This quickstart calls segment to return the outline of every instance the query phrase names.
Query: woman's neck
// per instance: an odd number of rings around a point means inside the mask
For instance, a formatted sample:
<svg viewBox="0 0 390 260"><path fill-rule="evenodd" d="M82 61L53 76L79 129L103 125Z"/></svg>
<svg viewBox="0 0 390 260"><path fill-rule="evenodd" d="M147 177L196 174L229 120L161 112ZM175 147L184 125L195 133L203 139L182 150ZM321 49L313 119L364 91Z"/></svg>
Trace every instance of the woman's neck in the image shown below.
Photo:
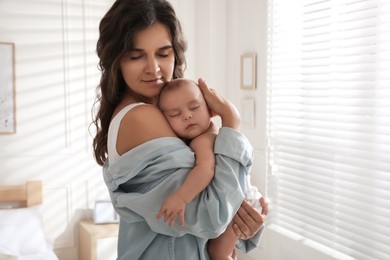
<svg viewBox="0 0 390 260"><path fill-rule="evenodd" d="M152 98L151 98L136 94L136 93L127 91L122 100L120 103L126 103L128 106L128 104L137 103L141 102L154 105L157 105L158 99L158 97Z"/></svg>

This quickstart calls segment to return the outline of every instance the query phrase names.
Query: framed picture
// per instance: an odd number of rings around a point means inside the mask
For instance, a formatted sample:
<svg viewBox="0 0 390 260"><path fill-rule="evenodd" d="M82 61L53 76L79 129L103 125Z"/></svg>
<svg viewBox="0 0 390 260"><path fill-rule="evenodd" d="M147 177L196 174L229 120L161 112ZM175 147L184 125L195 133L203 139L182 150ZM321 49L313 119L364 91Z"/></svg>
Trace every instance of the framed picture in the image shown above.
<svg viewBox="0 0 390 260"><path fill-rule="evenodd" d="M246 98L241 100L241 117L243 126L245 126L249 128L255 128L255 100L252 98Z"/></svg>
<svg viewBox="0 0 390 260"><path fill-rule="evenodd" d="M94 223L97 224L118 223L119 221L119 217L112 204L111 201L107 200L99 200L95 202L94 215Z"/></svg>
<svg viewBox="0 0 390 260"><path fill-rule="evenodd" d="M255 89L256 87L256 54L254 53L249 53L241 55L241 89Z"/></svg>
<svg viewBox="0 0 390 260"><path fill-rule="evenodd" d="M15 55L14 51L15 47L13 43L0 42L0 134L11 134L16 132L15 105Z"/></svg>

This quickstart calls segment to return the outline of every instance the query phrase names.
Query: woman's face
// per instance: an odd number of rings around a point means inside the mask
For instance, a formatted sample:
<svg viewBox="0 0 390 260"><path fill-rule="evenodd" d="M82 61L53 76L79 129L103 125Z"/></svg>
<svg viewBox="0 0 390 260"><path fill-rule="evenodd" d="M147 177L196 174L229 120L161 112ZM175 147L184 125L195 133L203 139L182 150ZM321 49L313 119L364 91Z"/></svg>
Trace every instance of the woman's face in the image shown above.
<svg viewBox="0 0 390 260"><path fill-rule="evenodd" d="M131 90L140 95L152 99L153 103L157 98L161 90L164 83L170 81L173 75L175 57L170 35L167 27L159 23L155 23L155 24L137 33L135 37L134 48L121 59L120 66L124 79L127 85Z"/></svg>

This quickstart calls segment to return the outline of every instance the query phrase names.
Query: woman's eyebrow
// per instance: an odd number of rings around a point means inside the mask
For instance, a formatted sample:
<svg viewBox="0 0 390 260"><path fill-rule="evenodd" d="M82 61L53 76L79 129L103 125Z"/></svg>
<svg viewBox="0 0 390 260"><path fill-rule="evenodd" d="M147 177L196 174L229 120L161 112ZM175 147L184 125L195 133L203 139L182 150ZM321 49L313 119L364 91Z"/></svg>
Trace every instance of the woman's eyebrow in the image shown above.
<svg viewBox="0 0 390 260"><path fill-rule="evenodd" d="M158 50L165 50L174 48L171 46L173 45L168 45L158 48ZM129 51L133 52L144 52L144 49L134 48Z"/></svg>
<svg viewBox="0 0 390 260"><path fill-rule="evenodd" d="M172 45L168 45L164 46L158 49L161 50L172 49L173 48Z"/></svg>

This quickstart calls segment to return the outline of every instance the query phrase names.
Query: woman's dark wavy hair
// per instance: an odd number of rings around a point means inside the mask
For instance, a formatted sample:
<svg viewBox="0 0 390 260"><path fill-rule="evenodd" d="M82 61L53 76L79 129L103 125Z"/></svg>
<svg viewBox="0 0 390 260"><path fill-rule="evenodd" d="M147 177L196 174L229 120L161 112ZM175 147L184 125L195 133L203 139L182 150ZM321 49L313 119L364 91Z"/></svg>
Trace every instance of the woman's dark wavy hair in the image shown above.
<svg viewBox="0 0 390 260"><path fill-rule="evenodd" d="M103 165L107 158L107 137L109 125L113 112L115 108L121 100L123 94L127 87L121 72L119 63L121 59L127 52L133 48L136 33L158 22L166 26L169 30L175 56L173 79L182 78L186 64L185 57L186 43L184 39L180 23L171 4L166 0L117 0L101 20L99 28L100 35L97 44L97 54L99 58L99 68L102 73L99 86L97 88L97 96L93 108L98 110L93 115L93 123L96 127L96 135L93 140L93 147L95 159L99 165Z"/></svg>

